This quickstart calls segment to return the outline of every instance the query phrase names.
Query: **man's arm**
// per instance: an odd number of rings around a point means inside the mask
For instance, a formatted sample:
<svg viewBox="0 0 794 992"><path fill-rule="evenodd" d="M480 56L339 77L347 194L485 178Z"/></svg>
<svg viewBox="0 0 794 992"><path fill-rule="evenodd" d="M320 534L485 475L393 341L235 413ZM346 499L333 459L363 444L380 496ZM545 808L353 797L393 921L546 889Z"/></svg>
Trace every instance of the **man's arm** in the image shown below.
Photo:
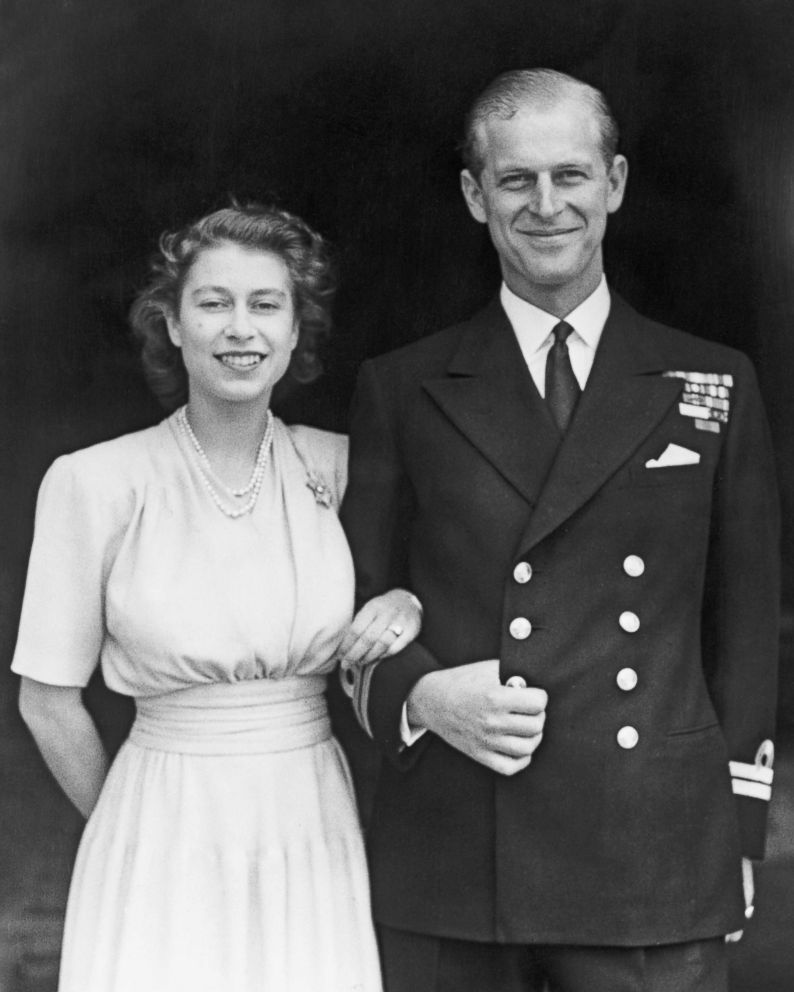
<svg viewBox="0 0 794 992"><path fill-rule="evenodd" d="M365 362L361 368L351 410L349 471L348 484L340 515L352 551L356 572L356 600L358 606L394 588L411 589L408 562L409 529L416 510L412 488L403 466L395 433L396 399L385 396L372 362ZM404 763L400 724L403 705L414 685L423 675L441 668L437 660L419 642L415 641L384 663L375 663L351 672L349 678L356 714L365 731L394 759Z"/></svg>
<svg viewBox="0 0 794 992"><path fill-rule="evenodd" d="M779 509L772 448L754 371L746 359L733 389L732 407L715 490L713 538L706 577L707 607L704 612L703 649L709 687L728 747L733 788L738 807L743 855L752 858L763 857L768 805L771 793L778 654L779 650Z"/></svg>
<svg viewBox="0 0 794 992"><path fill-rule="evenodd" d="M542 690L501 687L498 661L485 661L446 668L417 640L394 656L355 672L354 705L361 725L399 765L411 765L421 751L422 742L406 750L400 730L404 715L411 726L429 730L477 761L507 775L526 767L542 736L546 696ZM362 602L395 587L411 589L408 561L408 543L416 509L413 491L403 465L396 436L396 397L386 397L371 362L362 365L351 417L350 478L341 514L356 565L358 602Z"/></svg>

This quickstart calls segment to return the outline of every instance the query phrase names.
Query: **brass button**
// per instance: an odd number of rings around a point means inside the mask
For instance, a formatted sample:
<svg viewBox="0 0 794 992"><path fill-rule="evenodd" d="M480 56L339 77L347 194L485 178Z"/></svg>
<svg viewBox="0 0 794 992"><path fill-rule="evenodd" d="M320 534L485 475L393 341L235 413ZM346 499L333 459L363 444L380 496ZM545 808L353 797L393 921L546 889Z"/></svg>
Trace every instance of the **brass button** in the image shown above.
<svg viewBox="0 0 794 992"><path fill-rule="evenodd" d="M625 632L632 633L636 632L640 627L640 621L638 616L634 613L630 611L624 611L619 618L619 625Z"/></svg>
<svg viewBox="0 0 794 992"><path fill-rule="evenodd" d="M619 731L617 735L617 741L620 747L624 749L633 749L637 744L639 739L639 735L636 729L631 726L624 726Z"/></svg>
<svg viewBox="0 0 794 992"><path fill-rule="evenodd" d="M645 564L642 558L636 555L628 555L623 562L623 567L626 574L631 577L639 577L645 572Z"/></svg>
<svg viewBox="0 0 794 992"><path fill-rule="evenodd" d="M517 640L524 640L530 636L532 629L531 621L524 617L517 617L510 623L509 630L512 637Z"/></svg>
<svg viewBox="0 0 794 992"><path fill-rule="evenodd" d="M638 675L634 669L628 667L620 670L617 675L616 680L618 687L624 691L631 691L638 685Z"/></svg>
<svg viewBox="0 0 794 992"><path fill-rule="evenodd" d="M520 584L525 584L531 580L533 572L531 565L527 562L523 561L516 565L513 571L513 576L515 581Z"/></svg>

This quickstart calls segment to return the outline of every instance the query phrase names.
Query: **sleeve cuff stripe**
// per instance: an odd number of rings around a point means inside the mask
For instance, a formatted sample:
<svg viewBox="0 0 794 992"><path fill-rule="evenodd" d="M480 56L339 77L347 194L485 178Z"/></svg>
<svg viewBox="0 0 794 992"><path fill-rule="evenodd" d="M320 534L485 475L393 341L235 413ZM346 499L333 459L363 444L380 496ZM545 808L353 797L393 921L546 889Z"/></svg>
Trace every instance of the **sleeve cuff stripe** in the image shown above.
<svg viewBox="0 0 794 992"><path fill-rule="evenodd" d="M356 677L353 696L353 706L358 721L370 738L374 737L368 715L368 704L371 680L377 661L356 672Z"/></svg>
<svg viewBox="0 0 794 992"><path fill-rule="evenodd" d="M752 764L735 761L730 761L729 765L731 776L735 778L739 778L771 786L773 779L773 769L769 767L758 764Z"/></svg>
<svg viewBox="0 0 794 992"><path fill-rule="evenodd" d="M771 786L736 778L732 782L732 787L734 795L740 795L767 801L771 800Z"/></svg>

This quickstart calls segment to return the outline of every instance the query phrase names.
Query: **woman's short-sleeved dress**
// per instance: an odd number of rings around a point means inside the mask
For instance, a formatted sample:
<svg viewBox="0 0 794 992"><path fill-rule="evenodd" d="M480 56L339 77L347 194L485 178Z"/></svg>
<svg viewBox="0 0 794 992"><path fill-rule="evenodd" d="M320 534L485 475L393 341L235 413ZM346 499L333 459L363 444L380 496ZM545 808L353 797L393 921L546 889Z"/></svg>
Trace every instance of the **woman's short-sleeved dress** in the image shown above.
<svg viewBox="0 0 794 992"><path fill-rule="evenodd" d="M308 428L288 428L276 419L272 455L253 513L231 520L210 499L191 450L173 415L157 426L57 459L42 483L14 670L43 683L84 686L99 660L108 686L136 698L137 720L111 769L81 842L68 899L59 992L380 992L380 973L370 914L368 879L349 769L331 732L323 692L341 636L353 613L353 566L336 511L345 478L345 438Z"/></svg>

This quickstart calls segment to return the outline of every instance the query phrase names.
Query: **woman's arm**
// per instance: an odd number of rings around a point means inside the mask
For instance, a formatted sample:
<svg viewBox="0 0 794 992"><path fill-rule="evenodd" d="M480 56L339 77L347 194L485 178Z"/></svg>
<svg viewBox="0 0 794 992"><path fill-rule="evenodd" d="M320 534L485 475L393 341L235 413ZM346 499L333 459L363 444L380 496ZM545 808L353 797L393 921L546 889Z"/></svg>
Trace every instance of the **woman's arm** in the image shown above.
<svg viewBox="0 0 794 992"><path fill-rule="evenodd" d="M30 730L47 765L60 786L77 809L87 818L94 808L107 773L108 758L94 723L82 701L81 688L50 685L23 676L19 696L19 707L22 718Z"/></svg>

